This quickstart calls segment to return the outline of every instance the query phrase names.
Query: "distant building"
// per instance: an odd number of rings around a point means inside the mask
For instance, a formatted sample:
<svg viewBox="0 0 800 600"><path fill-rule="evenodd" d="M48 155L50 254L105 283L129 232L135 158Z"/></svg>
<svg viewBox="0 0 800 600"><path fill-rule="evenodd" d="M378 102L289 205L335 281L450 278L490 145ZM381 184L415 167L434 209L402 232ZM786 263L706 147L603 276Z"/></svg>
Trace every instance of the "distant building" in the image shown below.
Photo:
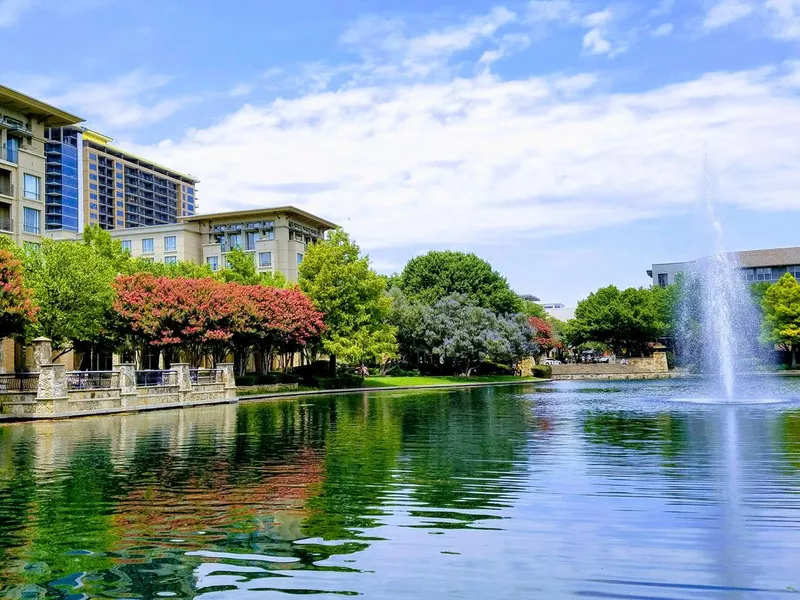
<svg viewBox="0 0 800 600"><path fill-rule="evenodd" d="M561 309L565 308L565 305L561 303L540 303L541 306L546 310Z"/></svg>
<svg viewBox="0 0 800 600"><path fill-rule="evenodd" d="M111 234L134 256L168 264L185 261L209 265L214 271L224 268L227 263L227 254L235 247L252 254L257 272L280 272L291 281L297 281L298 267L303 259L307 246L323 238L326 231L337 228L336 224L291 206L182 217L177 223L112 230Z"/></svg>
<svg viewBox="0 0 800 600"><path fill-rule="evenodd" d="M775 282L788 272L800 281L800 247L771 249L744 251L732 253L734 259L738 262L744 279L748 282ZM653 264L647 273L652 279L653 284L665 287L674 283L678 274L690 271L700 258L692 261L684 262Z"/></svg>
<svg viewBox="0 0 800 600"><path fill-rule="evenodd" d="M112 138L79 126L61 127L46 130L46 157L48 168L47 205L49 218L46 227L48 231L81 231L86 223L110 230L131 227L161 225L175 223L181 217L194 215L197 207L195 187L199 179L158 164L111 145Z"/></svg>

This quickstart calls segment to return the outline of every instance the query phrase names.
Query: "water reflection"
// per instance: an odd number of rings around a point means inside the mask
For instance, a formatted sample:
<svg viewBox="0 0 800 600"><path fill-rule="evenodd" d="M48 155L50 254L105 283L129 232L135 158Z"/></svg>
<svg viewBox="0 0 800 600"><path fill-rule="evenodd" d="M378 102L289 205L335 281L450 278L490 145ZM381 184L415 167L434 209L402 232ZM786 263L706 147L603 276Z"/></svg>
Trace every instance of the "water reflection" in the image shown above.
<svg viewBox="0 0 800 600"><path fill-rule="evenodd" d="M4 598L132 598L173 597L240 598L272 592L354 594L385 598L416 597L520 598L526 595L625 598L776 597L800 585L794 563L800 540L797 469L800 465L800 411L793 405L729 408L660 402L671 383L654 385L555 385L543 389L517 388L322 397L306 403L261 403L0 427L0 595Z"/></svg>

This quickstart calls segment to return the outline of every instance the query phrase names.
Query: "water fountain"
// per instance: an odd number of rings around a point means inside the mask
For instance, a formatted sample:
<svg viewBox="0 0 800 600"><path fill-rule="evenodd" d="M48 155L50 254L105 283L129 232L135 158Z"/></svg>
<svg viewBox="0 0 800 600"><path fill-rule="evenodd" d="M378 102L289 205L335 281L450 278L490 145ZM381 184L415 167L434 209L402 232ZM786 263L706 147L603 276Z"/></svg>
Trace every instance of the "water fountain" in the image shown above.
<svg viewBox="0 0 800 600"><path fill-rule="evenodd" d="M713 393L716 398L720 395L726 400L733 400L737 391L737 373L752 367L754 358L759 355L758 340L759 318L747 284L740 271L740 266L735 255L726 250L723 227L716 211L709 170L706 166L703 188L704 211L709 227L710 255L695 261L690 272L684 274L681 286L677 348L683 361L696 367L704 374L716 377L720 390Z"/></svg>

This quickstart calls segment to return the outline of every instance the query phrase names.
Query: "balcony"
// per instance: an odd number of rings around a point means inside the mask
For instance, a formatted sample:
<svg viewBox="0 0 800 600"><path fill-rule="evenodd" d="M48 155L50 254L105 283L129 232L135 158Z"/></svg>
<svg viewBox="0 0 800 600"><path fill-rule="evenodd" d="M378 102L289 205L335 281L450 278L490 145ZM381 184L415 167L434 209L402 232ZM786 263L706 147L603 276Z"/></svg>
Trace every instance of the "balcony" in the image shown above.
<svg viewBox="0 0 800 600"><path fill-rule="evenodd" d="M9 179L0 179L0 195L15 198L15 190L13 185L11 184Z"/></svg>
<svg viewBox="0 0 800 600"><path fill-rule="evenodd" d="M6 216L0 216L0 231L11 233L13 233L14 227L13 221L10 217Z"/></svg>

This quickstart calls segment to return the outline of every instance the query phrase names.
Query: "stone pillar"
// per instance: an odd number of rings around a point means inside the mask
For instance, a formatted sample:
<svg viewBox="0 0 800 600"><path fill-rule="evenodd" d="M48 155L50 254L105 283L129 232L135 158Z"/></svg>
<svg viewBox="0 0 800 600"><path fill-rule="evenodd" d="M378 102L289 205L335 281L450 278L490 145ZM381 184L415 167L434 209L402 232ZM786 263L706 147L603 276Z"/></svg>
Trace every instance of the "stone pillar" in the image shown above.
<svg viewBox="0 0 800 600"><path fill-rule="evenodd" d="M112 369L118 373L121 402L123 407L131 405L135 403L137 396L137 388L134 364L124 363L115 365Z"/></svg>
<svg viewBox="0 0 800 600"><path fill-rule="evenodd" d="M174 370L177 374L177 384L180 392L191 392L193 388L190 372L190 365L187 363L172 363L171 370Z"/></svg>
<svg viewBox="0 0 800 600"><path fill-rule="evenodd" d="M49 338L43 337L39 337L32 341L34 357L34 369L37 371L41 371L42 366L52 364L52 342Z"/></svg>
<svg viewBox="0 0 800 600"><path fill-rule="evenodd" d="M217 368L222 370L222 379L225 391L225 397L231 399L236 398L236 387L234 371L234 365L231 363L218 363Z"/></svg>
<svg viewBox="0 0 800 600"><path fill-rule="evenodd" d="M56 364L48 364L39 366L39 375L36 400L37 404L35 412L41 414L62 412L68 410L68 396L67 389L66 370L64 365Z"/></svg>

